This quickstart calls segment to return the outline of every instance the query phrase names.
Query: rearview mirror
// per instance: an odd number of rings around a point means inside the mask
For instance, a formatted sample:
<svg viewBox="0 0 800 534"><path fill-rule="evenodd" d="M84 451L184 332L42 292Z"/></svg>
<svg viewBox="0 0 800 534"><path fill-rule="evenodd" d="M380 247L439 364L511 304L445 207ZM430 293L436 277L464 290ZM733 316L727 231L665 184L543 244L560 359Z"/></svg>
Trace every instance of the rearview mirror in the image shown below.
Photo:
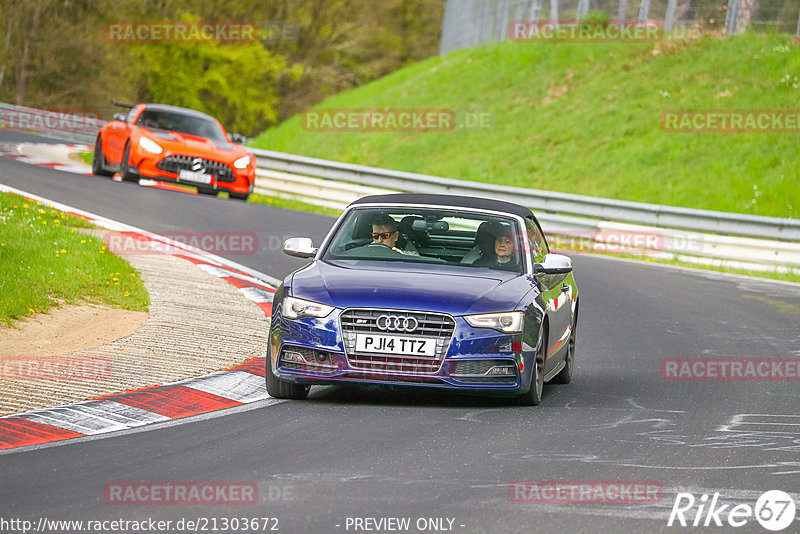
<svg viewBox="0 0 800 534"><path fill-rule="evenodd" d="M310 238L300 237L286 239L283 246L283 251L286 255L302 258L310 258L316 255L318 249L315 248L313 242Z"/></svg>
<svg viewBox="0 0 800 534"><path fill-rule="evenodd" d="M113 120L125 122L126 120L126 115L124 114L114 114L113 116Z"/></svg>
<svg viewBox="0 0 800 534"><path fill-rule="evenodd" d="M238 144L243 144L247 141L246 137L240 134L236 133L230 133L229 136L232 142Z"/></svg>
<svg viewBox="0 0 800 534"><path fill-rule="evenodd" d="M535 273L554 274L566 274L571 272L573 268L572 260L566 256L558 254L546 254L543 263L535 263L534 270Z"/></svg>

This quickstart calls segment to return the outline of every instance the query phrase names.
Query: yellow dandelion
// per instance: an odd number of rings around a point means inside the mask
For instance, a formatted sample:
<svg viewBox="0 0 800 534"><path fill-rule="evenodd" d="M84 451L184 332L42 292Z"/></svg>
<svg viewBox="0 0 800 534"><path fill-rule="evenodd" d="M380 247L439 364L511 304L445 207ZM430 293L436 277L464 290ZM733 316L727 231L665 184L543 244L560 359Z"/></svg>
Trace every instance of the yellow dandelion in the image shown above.
<svg viewBox="0 0 800 534"><path fill-rule="evenodd" d="M14 206L13 204L13 208L16 209L17 207L16 203ZM24 207L27 207L27 204L25 204Z"/></svg>
<svg viewBox="0 0 800 534"><path fill-rule="evenodd" d="M46 224L45 225L48 223L46 222L48 221L44 220L43 219L42 224Z"/></svg>
<svg viewBox="0 0 800 534"><path fill-rule="evenodd" d="M28 203L24 203L23 206L23 208L27 209L29 206L29 204ZM17 206L15 205L14 207L16 208Z"/></svg>
<svg viewBox="0 0 800 534"><path fill-rule="evenodd" d="M5 245L5 243L0 243L0 246L4 247Z"/></svg>
<svg viewBox="0 0 800 534"><path fill-rule="evenodd" d="M106 282L106 285L110 285L110 282Z"/></svg>
<svg viewBox="0 0 800 534"><path fill-rule="evenodd" d="M46 210L42 209L40 209L37 211L41 214L47 213L46 212Z"/></svg>
<svg viewBox="0 0 800 534"><path fill-rule="evenodd" d="M56 210L52 209L51 212L51 214L56 214L57 212Z"/></svg>
<svg viewBox="0 0 800 534"><path fill-rule="evenodd" d="M104 245L102 248L104 250L106 250L108 247Z"/></svg>
<svg viewBox="0 0 800 534"><path fill-rule="evenodd" d="M67 252L67 250L65 249L61 249L60 252L61 253L63 254Z"/></svg>
<svg viewBox="0 0 800 534"><path fill-rule="evenodd" d="M33 308L29 308L29 310L31 313L35 313L35 310Z"/></svg>
<svg viewBox="0 0 800 534"><path fill-rule="evenodd" d="M37 216L36 218L37 220L41 219L41 216Z"/></svg>
<svg viewBox="0 0 800 534"><path fill-rule="evenodd" d="M59 253L56 253L55 255L56 257L60 257Z"/></svg>
<svg viewBox="0 0 800 534"><path fill-rule="evenodd" d="M129 292L126 291L124 294L125 297L128 297L129 296Z"/></svg>
<svg viewBox="0 0 800 534"><path fill-rule="evenodd" d="M119 280L119 278L114 277L112 280L116 282L120 281Z"/></svg>
<svg viewBox="0 0 800 534"><path fill-rule="evenodd" d="M74 228L73 227L70 231L70 233L73 233L77 230ZM82 240L82 243L86 242L84 241L86 240Z"/></svg>
<svg viewBox="0 0 800 534"><path fill-rule="evenodd" d="M116 282L115 285L118 286L120 285L119 282Z"/></svg>

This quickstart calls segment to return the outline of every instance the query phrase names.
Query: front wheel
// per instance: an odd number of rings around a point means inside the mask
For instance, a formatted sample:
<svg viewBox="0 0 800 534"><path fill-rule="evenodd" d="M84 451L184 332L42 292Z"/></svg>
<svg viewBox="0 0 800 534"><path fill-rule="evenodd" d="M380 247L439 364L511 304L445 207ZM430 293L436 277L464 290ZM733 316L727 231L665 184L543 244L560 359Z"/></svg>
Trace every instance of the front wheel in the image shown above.
<svg viewBox="0 0 800 534"><path fill-rule="evenodd" d="M565 367L554 377L553 382L560 384L567 384L571 382L571 378L573 373L575 352L577 317L577 307L576 312L573 318L568 344L567 353L565 361Z"/></svg>
<svg viewBox="0 0 800 534"><path fill-rule="evenodd" d="M544 324L540 329L540 335L532 372L530 390L516 399L517 404L525 406L535 406L539 404L542 399L544 379L543 373L543 369L546 351L546 338L544 335Z"/></svg>
<svg viewBox="0 0 800 534"><path fill-rule="evenodd" d="M102 149L102 141L100 136L98 136L95 146L92 163L92 174L96 176L102 176L106 177L113 176L114 172L106 170L106 161Z"/></svg>
<svg viewBox="0 0 800 534"><path fill-rule="evenodd" d="M250 183L248 190L246 193L229 192L229 198L238 200L247 201L254 188L254 184Z"/></svg>
<svg viewBox="0 0 800 534"><path fill-rule="evenodd" d="M123 181L137 181L139 177L135 172L131 170L129 163L130 153L130 144L126 143L124 151L120 165L120 174Z"/></svg>
<svg viewBox="0 0 800 534"><path fill-rule="evenodd" d="M266 359L266 388L269 395L274 398L281 399L304 400L308 396L311 386L293 383L282 380L274 375L271 368L270 356L268 355Z"/></svg>

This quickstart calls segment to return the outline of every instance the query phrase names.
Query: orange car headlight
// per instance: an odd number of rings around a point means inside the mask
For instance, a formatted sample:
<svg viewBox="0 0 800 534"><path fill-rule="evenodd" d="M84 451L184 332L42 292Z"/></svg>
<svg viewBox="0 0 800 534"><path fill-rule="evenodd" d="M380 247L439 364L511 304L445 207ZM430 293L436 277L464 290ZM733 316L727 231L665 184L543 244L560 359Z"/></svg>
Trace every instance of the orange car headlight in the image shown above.
<svg viewBox="0 0 800 534"><path fill-rule="evenodd" d="M141 137L139 141L139 145L144 151L149 152L155 154L160 154L163 152L163 148L158 144L150 139L146 137Z"/></svg>
<svg viewBox="0 0 800 534"><path fill-rule="evenodd" d="M243 169L248 167L249 166L251 161L251 157L249 155L240 158L236 160L233 164L235 168L239 169Z"/></svg>

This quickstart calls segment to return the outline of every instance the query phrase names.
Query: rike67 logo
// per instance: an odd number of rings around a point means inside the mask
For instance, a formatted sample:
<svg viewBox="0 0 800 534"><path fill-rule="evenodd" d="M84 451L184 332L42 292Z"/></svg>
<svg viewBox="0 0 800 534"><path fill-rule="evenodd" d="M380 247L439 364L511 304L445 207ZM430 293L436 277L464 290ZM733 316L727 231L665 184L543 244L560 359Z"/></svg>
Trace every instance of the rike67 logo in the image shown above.
<svg viewBox="0 0 800 534"><path fill-rule="evenodd" d="M795 518L796 508L793 498L788 494L779 490L771 490L761 494L753 508L750 504L719 505L719 493L715 493L710 500L708 495L704 494L698 499L690 493L678 493L675 500L668 522L668 526L679 525L683 527L691 526L695 527L726 526L737 528L747 525L754 517L763 528L772 531L781 531L791 525Z"/></svg>

